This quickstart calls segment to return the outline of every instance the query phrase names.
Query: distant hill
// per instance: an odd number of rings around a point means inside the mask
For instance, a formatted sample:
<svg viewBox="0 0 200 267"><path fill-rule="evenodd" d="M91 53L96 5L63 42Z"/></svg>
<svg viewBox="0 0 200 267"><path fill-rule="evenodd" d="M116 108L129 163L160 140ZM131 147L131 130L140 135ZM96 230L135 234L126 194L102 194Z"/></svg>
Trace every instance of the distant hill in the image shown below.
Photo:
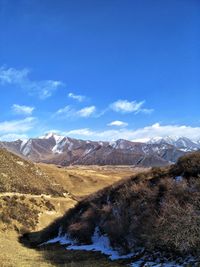
<svg viewBox="0 0 200 267"><path fill-rule="evenodd" d="M174 260L173 264L168 266L185 266L182 261L191 260L191 255L193 255L193 264L187 266L196 266L195 263L199 263L200 255L200 216L199 212L200 190L200 152L196 152L187 155L179 159L175 165L161 168L152 168L150 172L137 174L129 179L125 179L92 195L78 203L75 207L67 212L64 216L53 223L42 231L30 234L25 234L21 239L24 243L32 246L36 246L44 242L51 243L59 243L66 246L70 246L69 249L84 249L89 250L96 249L108 254L114 250L121 254L130 254L134 259L134 263L138 258L141 267L147 262L158 262L158 260L165 263L168 259Z"/></svg>
<svg viewBox="0 0 200 267"><path fill-rule="evenodd" d="M13 142L0 142L0 146L5 148L23 157L31 160L37 162L51 163L64 166L73 165L131 165L144 167L161 166L165 166L175 162L181 156L190 151L196 151L200 149L200 143L183 137L173 139L169 137L165 138L155 138L146 143L138 142L133 142L126 140L120 139L114 142L88 141L75 139L50 133L42 137L30 139L25 141L18 140Z"/></svg>

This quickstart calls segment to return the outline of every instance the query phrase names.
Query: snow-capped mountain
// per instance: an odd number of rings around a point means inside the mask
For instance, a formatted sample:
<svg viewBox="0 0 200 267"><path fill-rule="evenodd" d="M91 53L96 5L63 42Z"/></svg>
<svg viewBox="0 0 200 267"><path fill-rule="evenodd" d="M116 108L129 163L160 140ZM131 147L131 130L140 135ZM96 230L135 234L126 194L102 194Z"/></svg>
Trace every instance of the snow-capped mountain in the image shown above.
<svg viewBox="0 0 200 267"><path fill-rule="evenodd" d="M200 141L193 141L190 139L186 137L172 137L168 136L166 137L156 137L151 139L148 143L151 144L168 144L172 145L181 150L186 152L191 151L195 151L200 149Z"/></svg>
<svg viewBox="0 0 200 267"><path fill-rule="evenodd" d="M80 140L52 133L36 138L32 138L24 141L19 140L12 142L0 142L0 146L31 160L38 162L43 162L56 164L66 166L72 164L95 165L93 164L102 165L125 165L148 166L159 166L168 164L176 161L181 156L190 151L195 151L200 149L200 142L195 142L187 138L183 137L172 138L172 137L161 138L161 137L154 138L145 143L139 142L134 142L122 139L112 142L92 141Z"/></svg>

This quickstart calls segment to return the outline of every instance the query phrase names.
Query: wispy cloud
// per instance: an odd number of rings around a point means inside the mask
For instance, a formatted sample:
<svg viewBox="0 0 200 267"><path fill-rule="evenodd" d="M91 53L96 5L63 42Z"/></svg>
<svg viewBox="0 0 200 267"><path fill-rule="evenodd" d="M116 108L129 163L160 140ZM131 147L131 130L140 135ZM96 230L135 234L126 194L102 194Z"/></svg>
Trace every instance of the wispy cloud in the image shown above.
<svg viewBox="0 0 200 267"><path fill-rule="evenodd" d="M107 124L109 126L113 126L124 127L128 126L128 123L122 121L116 120L117 121L113 121Z"/></svg>
<svg viewBox="0 0 200 267"><path fill-rule="evenodd" d="M172 136L170 137L184 136L190 138L195 141L200 140L200 127L195 127L184 125L160 125L159 123L155 123L155 124L141 128L135 129L129 129L109 130L97 131L87 128L76 129L66 132L65 131L65 135L70 136L76 138L80 138L84 139L112 141L113 140L121 139L121 138L134 141L147 141L155 137L161 137Z"/></svg>
<svg viewBox="0 0 200 267"><path fill-rule="evenodd" d="M27 117L27 118L20 120L16 120L6 121L0 122L0 134L5 134L5 133L9 134L12 133L18 134L16 133L22 133L26 132L30 130L34 127L36 122L36 118L32 117Z"/></svg>
<svg viewBox="0 0 200 267"><path fill-rule="evenodd" d="M94 106L90 106L83 108L77 111L77 115L81 117L89 117L95 113L96 109L96 107Z"/></svg>
<svg viewBox="0 0 200 267"><path fill-rule="evenodd" d="M30 78L30 73L29 69L24 69L18 70L14 68L10 68L2 67L0 69L0 83L3 85L12 85L17 86L24 90L26 90L31 94L36 94L42 99L48 98L49 97L58 89L64 85L61 81L51 80L38 80L40 81L32 80Z"/></svg>
<svg viewBox="0 0 200 267"><path fill-rule="evenodd" d="M24 134L6 134L1 136L0 137L0 141L11 141L20 140L18 139L23 140L27 140L28 138L28 136Z"/></svg>
<svg viewBox="0 0 200 267"><path fill-rule="evenodd" d="M89 117L95 114L96 110L96 108L95 106L91 106L85 107L79 110L77 110L68 105L56 111L56 113L52 116L54 117L67 118L71 117L72 118L76 117L76 118L80 117L85 118Z"/></svg>
<svg viewBox="0 0 200 267"><path fill-rule="evenodd" d="M110 108L115 111L117 112L124 113L137 113L141 112L146 113L150 113L154 110L152 109L148 109L143 107L145 103L145 101L139 101L141 102L134 101L122 100L118 100L116 101L110 105Z"/></svg>
<svg viewBox="0 0 200 267"><path fill-rule="evenodd" d="M56 116L61 116L64 117L62 116L66 117L73 116L71 115L75 112L74 111L69 105L66 106L57 110L54 115L54 116L58 117Z"/></svg>
<svg viewBox="0 0 200 267"><path fill-rule="evenodd" d="M14 104L12 107L13 112L17 114L30 115L31 115L35 108L34 107L22 105Z"/></svg>
<svg viewBox="0 0 200 267"><path fill-rule="evenodd" d="M82 95L78 95L71 92L68 94L68 97L78 101L79 102L83 102L86 98L86 97Z"/></svg>

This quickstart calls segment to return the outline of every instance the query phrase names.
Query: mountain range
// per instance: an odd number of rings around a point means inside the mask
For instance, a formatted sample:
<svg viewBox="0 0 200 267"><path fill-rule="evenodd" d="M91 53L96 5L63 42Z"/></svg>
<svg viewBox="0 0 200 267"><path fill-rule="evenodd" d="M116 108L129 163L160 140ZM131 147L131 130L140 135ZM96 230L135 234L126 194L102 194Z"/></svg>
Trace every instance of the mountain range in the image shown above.
<svg viewBox="0 0 200 267"><path fill-rule="evenodd" d="M19 140L8 142L0 141L0 147L6 148L8 150L27 159L37 162L51 163L63 166L74 165L132 165L145 167L156 166L164 166L175 162L181 156L190 151L196 151L200 149L200 142L195 142L185 137L179 137L175 138L169 137L164 138L158 137L152 139L145 143L130 141L122 139L110 142L100 141L89 141L76 139L52 133L49 133L45 135L37 138L32 138L24 141Z"/></svg>

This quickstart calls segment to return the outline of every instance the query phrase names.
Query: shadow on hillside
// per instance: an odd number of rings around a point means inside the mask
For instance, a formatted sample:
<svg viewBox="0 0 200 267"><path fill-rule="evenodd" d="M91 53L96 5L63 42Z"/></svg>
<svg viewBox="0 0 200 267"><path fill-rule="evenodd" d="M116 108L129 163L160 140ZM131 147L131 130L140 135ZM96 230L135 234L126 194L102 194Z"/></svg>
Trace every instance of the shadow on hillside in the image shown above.
<svg viewBox="0 0 200 267"><path fill-rule="evenodd" d="M40 247L40 245L58 236L60 227L62 225L64 233L73 221L78 223L80 220L80 213L96 210L98 206L100 207L108 202L108 195L112 194L112 198L117 197L116 190L122 187L125 181L128 183L132 182L133 177L129 178L125 178L111 186L109 186L87 197L76 204L76 206L66 212L64 216L56 220L48 226L40 231L27 233L19 237L19 242L24 246L28 248L36 249L40 252L43 257L45 261L50 262L55 266L84 267L109 267L126 266L128 260L122 260L117 262L113 262L108 259L108 257L97 252L77 251L67 251L65 248L58 244L52 244L44 245ZM91 229L92 233L94 231L94 227L93 222L95 222L93 218L96 218L96 213L88 213L91 218L92 219L88 225L87 229ZM84 232L80 234L84 236Z"/></svg>
<svg viewBox="0 0 200 267"><path fill-rule="evenodd" d="M63 217L59 218L52 223L48 226L40 231L36 232L32 232L26 233L19 237L19 242L24 246L30 249L35 249L40 252L45 262L49 262L55 266L76 267L111 267L126 266L125 261L113 262L108 259L108 257L97 252L77 251L68 251L62 246L58 244L52 244L44 245L40 247L39 245L57 236L61 225L63 225L67 228L72 218L79 216L80 210L85 209L87 210L90 205L90 200L94 198L99 194L99 192L79 202L74 208L67 211ZM100 195L107 190L105 189L100 191Z"/></svg>
<svg viewBox="0 0 200 267"><path fill-rule="evenodd" d="M63 247L59 245L54 244L43 248L41 250L42 255L45 260L56 266L75 267L113 267L126 266L125 262L113 262L109 260L106 256L101 254L101 253L96 252L80 251L68 251Z"/></svg>
<svg viewBox="0 0 200 267"><path fill-rule="evenodd" d="M79 251L67 251L65 247L58 244L53 244L45 245L41 247L36 247L30 244L25 237L26 235L19 237L19 240L21 244L29 249L36 249L40 254L40 255L44 261L44 262L52 264L53 266L60 267L60 266L67 267L115 267L126 266L128 262L123 260L124 261L113 262L108 259L108 257L97 252ZM36 239L38 238L38 232L36 233L29 233L29 238Z"/></svg>

